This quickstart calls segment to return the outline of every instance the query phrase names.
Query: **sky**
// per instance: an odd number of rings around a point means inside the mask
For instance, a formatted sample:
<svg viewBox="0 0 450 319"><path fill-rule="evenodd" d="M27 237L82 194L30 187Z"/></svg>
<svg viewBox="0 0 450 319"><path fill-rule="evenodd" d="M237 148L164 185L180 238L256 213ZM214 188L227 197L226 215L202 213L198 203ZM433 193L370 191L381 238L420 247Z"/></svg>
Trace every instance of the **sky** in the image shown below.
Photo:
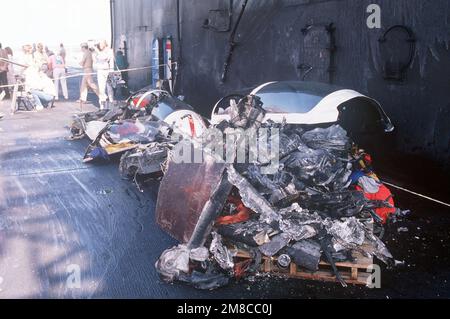
<svg viewBox="0 0 450 319"><path fill-rule="evenodd" d="M55 46L62 42L67 45L77 45L90 39L106 39L110 42L110 21L109 0L2 0L0 24L0 42L4 46L18 47L28 43L29 44L41 42L49 46Z"/></svg>

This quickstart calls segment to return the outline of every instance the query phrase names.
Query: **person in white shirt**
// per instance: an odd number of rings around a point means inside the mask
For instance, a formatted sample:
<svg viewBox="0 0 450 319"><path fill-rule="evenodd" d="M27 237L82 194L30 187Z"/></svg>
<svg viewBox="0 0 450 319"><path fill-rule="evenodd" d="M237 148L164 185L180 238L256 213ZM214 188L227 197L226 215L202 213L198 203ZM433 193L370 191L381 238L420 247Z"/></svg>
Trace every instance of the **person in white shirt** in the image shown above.
<svg viewBox="0 0 450 319"><path fill-rule="evenodd" d="M28 67L24 73L25 77L25 87L28 92L32 95L35 101L37 110L41 110L45 107L48 107L50 103L54 101L56 94L55 86L52 80L42 71L33 66L34 67Z"/></svg>
<svg viewBox="0 0 450 319"><path fill-rule="evenodd" d="M97 77L99 93L100 107L102 109L104 108L107 100L108 98L110 102L114 102L114 97L113 90L111 86L108 82L108 77L110 73L114 71L114 54L112 49L108 45L107 40L101 41L96 49L96 53L95 60L96 58Z"/></svg>

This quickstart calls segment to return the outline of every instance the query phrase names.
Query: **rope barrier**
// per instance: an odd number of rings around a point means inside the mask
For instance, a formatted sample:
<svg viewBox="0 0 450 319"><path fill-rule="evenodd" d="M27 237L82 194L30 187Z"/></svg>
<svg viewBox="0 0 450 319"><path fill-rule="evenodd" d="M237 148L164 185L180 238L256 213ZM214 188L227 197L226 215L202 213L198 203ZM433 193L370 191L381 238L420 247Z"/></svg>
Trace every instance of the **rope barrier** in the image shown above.
<svg viewBox="0 0 450 319"><path fill-rule="evenodd" d="M383 181L383 183L387 185L403 191L411 194L434 202L445 206L450 207L450 204L444 202L430 197L416 192L410 190L393 184Z"/></svg>
<svg viewBox="0 0 450 319"><path fill-rule="evenodd" d="M155 66L148 66L132 68L116 70L109 70L109 73L126 72L132 72L141 70L152 69L158 69L162 67L170 66L172 69L172 67L177 65L179 63L175 62L171 62L173 63L166 64L162 64ZM95 75L98 73L96 72L83 72L79 73L69 74L63 77L59 78L60 79L67 79L79 77L87 75ZM0 58L0 60L26 68L27 68L27 66L8 60L9 59ZM0 87L1 88L13 87L17 84L10 84L1 86Z"/></svg>

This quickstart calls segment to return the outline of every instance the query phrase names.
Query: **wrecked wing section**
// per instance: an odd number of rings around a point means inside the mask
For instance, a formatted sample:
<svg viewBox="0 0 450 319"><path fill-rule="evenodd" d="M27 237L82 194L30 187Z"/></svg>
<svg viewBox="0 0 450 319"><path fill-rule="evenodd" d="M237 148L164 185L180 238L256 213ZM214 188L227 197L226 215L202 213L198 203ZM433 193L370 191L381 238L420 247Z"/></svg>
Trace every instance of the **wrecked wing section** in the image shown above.
<svg viewBox="0 0 450 319"><path fill-rule="evenodd" d="M96 139L97 134L94 133L95 127L99 127L101 125L99 123L95 124L90 122L103 122L105 123L119 119L124 113L123 109L119 108L115 108L113 109L108 109L100 110L92 112L84 113L74 115L74 119L70 125L70 130L71 136L67 138L70 140L82 139L87 135L92 140Z"/></svg>
<svg viewBox="0 0 450 319"><path fill-rule="evenodd" d="M85 162L100 158L107 159L112 155L122 153L136 148L140 145L145 145L156 142L163 143L170 141L170 136L171 130L169 126L163 122L157 121L150 121L145 118L136 118L138 119L103 123L95 121L87 123L89 127L93 126L92 132L92 136L96 136L93 141L89 146L84 157Z"/></svg>
<svg viewBox="0 0 450 319"><path fill-rule="evenodd" d="M173 237L183 243L189 242L200 217L202 210L210 198L216 186L220 183L225 169L225 165L216 163L212 159L200 164L178 164L174 162L170 162L159 189L158 198L156 208L156 220L163 230L167 232Z"/></svg>

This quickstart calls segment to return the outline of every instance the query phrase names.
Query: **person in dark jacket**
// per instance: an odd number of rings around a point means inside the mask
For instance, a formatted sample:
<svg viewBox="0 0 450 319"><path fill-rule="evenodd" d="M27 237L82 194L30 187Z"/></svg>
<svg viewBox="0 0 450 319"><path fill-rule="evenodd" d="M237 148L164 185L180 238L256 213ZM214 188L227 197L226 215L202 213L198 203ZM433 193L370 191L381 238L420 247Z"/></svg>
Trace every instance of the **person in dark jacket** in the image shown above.
<svg viewBox="0 0 450 319"><path fill-rule="evenodd" d="M121 71L128 68L128 64L126 60L126 58L121 50L118 50L116 53L116 58L115 56L116 64L116 70L121 72L122 78L127 84L128 82L128 72L126 71Z"/></svg>

